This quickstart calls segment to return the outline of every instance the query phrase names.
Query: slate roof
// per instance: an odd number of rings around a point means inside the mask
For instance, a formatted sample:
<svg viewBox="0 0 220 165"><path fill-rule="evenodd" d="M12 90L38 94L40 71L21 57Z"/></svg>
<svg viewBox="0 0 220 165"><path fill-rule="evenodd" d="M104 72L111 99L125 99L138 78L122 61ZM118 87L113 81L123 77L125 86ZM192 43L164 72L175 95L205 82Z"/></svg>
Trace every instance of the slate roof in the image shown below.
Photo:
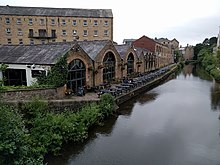
<svg viewBox="0 0 220 165"><path fill-rule="evenodd" d="M148 50L144 48L135 47L135 50L139 58L142 52L144 53L144 55L147 53L153 53Z"/></svg>
<svg viewBox="0 0 220 165"><path fill-rule="evenodd" d="M0 15L12 15L31 16L61 16L66 17L64 16L75 17L86 17L105 18L113 18L112 10L110 9L84 9L66 8L53 8L35 7L29 7L11 6L0 6Z"/></svg>
<svg viewBox="0 0 220 165"><path fill-rule="evenodd" d="M92 41L78 41L79 46L87 53L92 60L96 59L95 58L98 54L106 45L106 44L110 42L109 40L96 40Z"/></svg>
<svg viewBox="0 0 220 165"><path fill-rule="evenodd" d="M114 45L117 51L121 57L122 58L124 58L125 57L127 52L130 47L130 45L125 44L123 45Z"/></svg>
<svg viewBox="0 0 220 165"><path fill-rule="evenodd" d="M41 64L48 65L55 64L58 58L67 53L67 52L76 44L72 42L70 43L58 43L54 44L36 45L27 45L15 46L1 45L0 48L0 63L20 64Z"/></svg>

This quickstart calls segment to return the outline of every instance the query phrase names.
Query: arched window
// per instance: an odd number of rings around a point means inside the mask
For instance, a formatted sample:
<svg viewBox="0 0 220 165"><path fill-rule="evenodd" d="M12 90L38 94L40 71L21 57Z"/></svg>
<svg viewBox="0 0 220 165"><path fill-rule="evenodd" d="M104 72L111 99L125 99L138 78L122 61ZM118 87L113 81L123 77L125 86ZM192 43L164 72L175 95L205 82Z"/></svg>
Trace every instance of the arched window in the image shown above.
<svg viewBox="0 0 220 165"><path fill-rule="evenodd" d="M108 54L107 52L103 60L103 66L104 64L103 73L103 82L111 82L114 77L115 79L115 64L116 62L114 54L112 52L108 52Z"/></svg>
<svg viewBox="0 0 220 165"><path fill-rule="evenodd" d="M134 57L132 53L131 52L128 56L127 61L127 74L130 74L134 72Z"/></svg>
<svg viewBox="0 0 220 165"><path fill-rule="evenodd" d="M73 60L73 61L69 63L68 68L68 81L67 85L69 89L72 89L74 93L78 91L76 90L80 87L81 87L85 86L86 78L86 71L85 64L83 63L84 62L78 59L77 59Z"/></svg>

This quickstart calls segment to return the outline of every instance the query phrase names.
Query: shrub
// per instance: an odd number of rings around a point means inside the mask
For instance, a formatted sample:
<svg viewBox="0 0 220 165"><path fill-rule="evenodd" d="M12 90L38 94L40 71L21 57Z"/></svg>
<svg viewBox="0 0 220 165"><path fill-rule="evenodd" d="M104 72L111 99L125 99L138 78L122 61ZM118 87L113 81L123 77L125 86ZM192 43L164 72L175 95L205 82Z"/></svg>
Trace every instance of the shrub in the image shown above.
<svg viewBox="0 0 220 165"><path fill-rule="evenodd" d="M108 116L112 114L113 114L113 113L115 110L115 104L114 97L110 94L106 94L108 93L101 95L100 102L99 106L100 110L101 113L103 118Z"/></svg>

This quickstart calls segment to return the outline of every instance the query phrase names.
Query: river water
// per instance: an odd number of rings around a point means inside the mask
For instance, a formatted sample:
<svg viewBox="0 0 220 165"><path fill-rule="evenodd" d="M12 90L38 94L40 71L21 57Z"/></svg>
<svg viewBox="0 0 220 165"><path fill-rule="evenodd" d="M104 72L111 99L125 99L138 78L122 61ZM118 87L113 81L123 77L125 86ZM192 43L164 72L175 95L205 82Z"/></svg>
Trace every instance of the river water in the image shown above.
<svg viewBox="0 0 220 165"><path fill-rule="evenodd" d="M219 116L220 94L220 84L200 78L193 67L189 65L183 69L183 71L167 82L135 98L120 106L120 115L116 117L109 119L105 122L104 126L93 129L88 140L81 145L70 144L63 149L61 156L48 159L48 165L220 165L220 123Z"/></svg>

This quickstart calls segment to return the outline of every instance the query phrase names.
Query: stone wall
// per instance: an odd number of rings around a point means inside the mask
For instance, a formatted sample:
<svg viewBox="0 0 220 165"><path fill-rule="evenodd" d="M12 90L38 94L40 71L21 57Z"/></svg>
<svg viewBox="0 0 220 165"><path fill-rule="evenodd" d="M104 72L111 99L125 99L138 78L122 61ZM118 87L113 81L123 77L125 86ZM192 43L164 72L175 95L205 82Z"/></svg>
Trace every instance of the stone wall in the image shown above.
<svg viewBox="0 0 220 165"><path fill-rule="evenodd" d="M39 89L28 89L14 90L10 91L0 92L0 96L1 100L6 101L15 101L15 100L19 101L26 100L30 100L34 98L39 97L39 98L48 100L53 99L61 99L65 97L64 91L64 87L59 87L61 88L57 88Z"/></svg>

